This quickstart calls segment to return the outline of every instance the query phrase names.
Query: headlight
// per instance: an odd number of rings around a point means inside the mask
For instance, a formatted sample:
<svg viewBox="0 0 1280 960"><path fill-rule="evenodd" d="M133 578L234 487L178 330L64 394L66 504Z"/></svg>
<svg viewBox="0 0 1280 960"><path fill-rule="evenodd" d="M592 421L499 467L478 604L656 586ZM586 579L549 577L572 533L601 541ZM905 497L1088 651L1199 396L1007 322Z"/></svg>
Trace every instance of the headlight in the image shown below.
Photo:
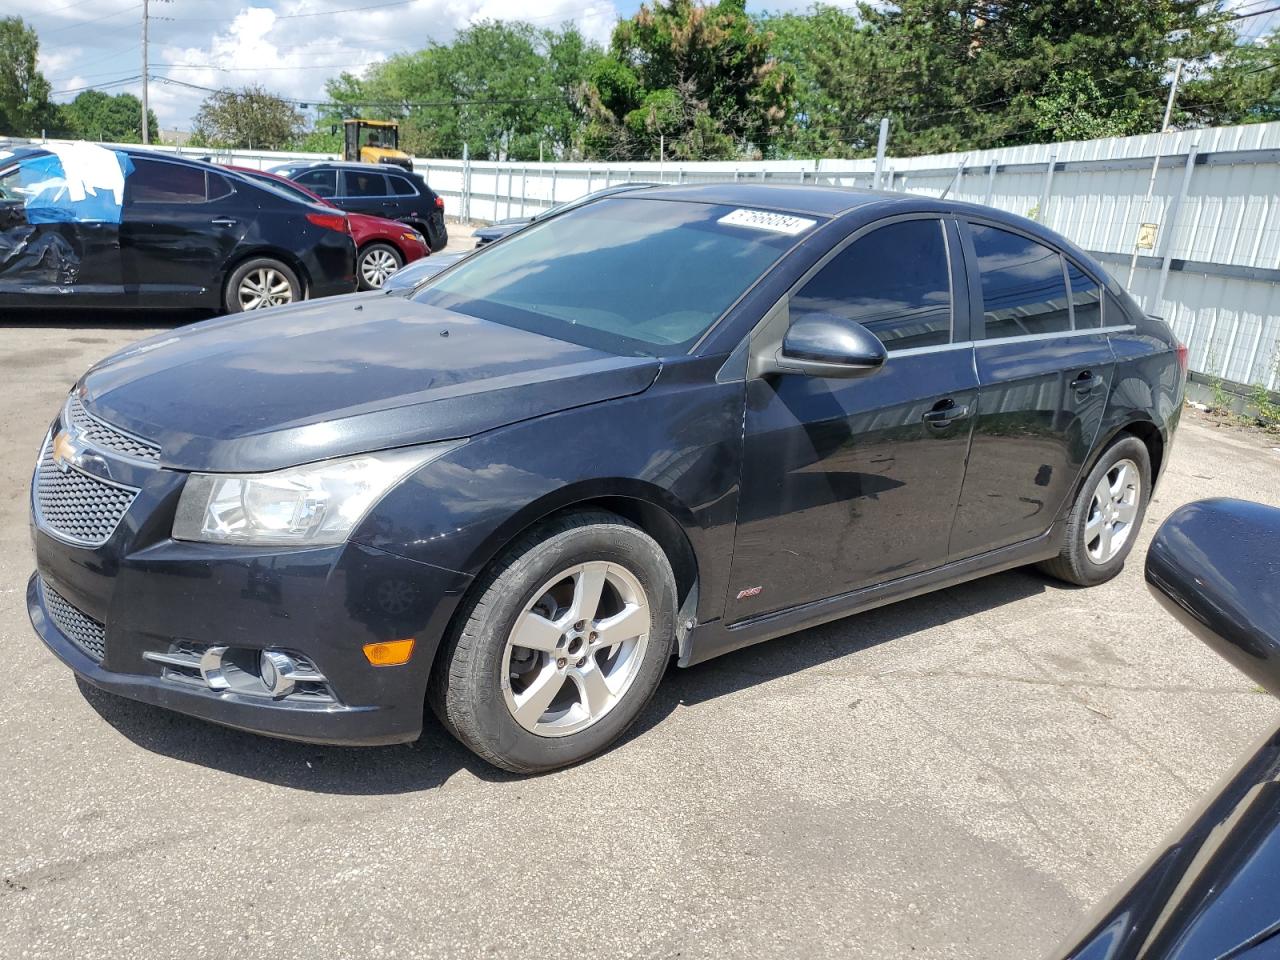
<svg viewBox="0 0 1280 960"><path fill-rule="evenodd" d="M172 536L177 540L260 545L328 545L342 543L371 507L393 486L410 473L460 445L463 440L338 459L267 473L237 475L219 474L193 474L188 478L179 501Z"/></svg>

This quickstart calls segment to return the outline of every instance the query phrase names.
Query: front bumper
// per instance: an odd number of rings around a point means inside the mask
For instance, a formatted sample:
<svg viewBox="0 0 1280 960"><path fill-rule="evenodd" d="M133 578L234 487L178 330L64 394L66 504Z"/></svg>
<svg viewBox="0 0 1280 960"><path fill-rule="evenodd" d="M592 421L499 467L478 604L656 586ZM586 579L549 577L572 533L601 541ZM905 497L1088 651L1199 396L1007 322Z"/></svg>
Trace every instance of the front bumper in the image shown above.
<svg viewBox="0 0 1280 960"><path fill-rule="evenodd" d="M37 567L27 589L28 612L35 631L55 655L89 683L104 690L236 728L285 738L330 744L371 745L412 741L421 734L426 687L436 648L470 579L461 574L358 544L306 549L249 549L174 541L168 535L184 475L163 468L136 471L124 480L140 491L117 528L98 547L70 542L47 528L33 510L32 535ZM263 648L300 654L325 677L329 700L294 694L277 699L239 689L219 690L151 658L171 652L174 645L225 646L252 662ZM373 667L364 655L363 644L413 637L414 656L405 665ZM87 621L95 634L87 645L82 629Z"/></svg>

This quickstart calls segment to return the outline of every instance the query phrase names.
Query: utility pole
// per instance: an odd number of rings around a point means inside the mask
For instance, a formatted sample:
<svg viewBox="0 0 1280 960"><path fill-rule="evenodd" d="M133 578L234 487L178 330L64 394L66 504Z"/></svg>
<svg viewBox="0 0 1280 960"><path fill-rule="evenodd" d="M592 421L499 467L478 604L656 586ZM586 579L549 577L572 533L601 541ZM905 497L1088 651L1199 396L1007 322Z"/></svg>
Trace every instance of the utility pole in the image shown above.
<svg viewBox="0 0 1280 960"><path fill-rule="evenodd" d="M880 121L876 155L874 172L873 189L880 189L884 170L889 124L889 117L883 117Z"/></svg>
<svg viewBox="0 0 1280 960"><path fill-rule="evenodd" d="M1180 58L1175 61L1175 68L1159 134L1163 135L1168 131L1170 124L1184 61ZM1160 157L1159 147L1157 147L1150 174L1142 210L1143 221L1149 214L1159 167ZM1135 238L1126 287L1132 287L1139 255L1138 237ZM1143 222L1136 226L1140 236L1143 229Z"/></svg>
<svg viewBox="0 0 1280 960"><path fill-rule="evenodd" d="M142 143L147 146L150 142L148 94L148 76L149 0L142 0L142 52L141 125Z"/></svg>

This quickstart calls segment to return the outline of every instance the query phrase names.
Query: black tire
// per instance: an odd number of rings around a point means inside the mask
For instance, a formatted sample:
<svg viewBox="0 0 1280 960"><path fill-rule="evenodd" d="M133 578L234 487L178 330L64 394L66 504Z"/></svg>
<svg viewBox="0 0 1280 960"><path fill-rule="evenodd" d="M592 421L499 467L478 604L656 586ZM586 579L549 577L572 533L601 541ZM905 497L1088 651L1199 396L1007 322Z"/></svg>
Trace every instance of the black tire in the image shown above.
<svg viewBox="0 0 1280 960"><path fill-rule="evenodd" d="M1107 447L1083 483L1068 518L1063 546L1059 555L1038 565L1041 570L1054 578L1079 586L1091 586L1103 583L1113 578L1121 571L1141 529L1151 490L1151 466L1149 453L1143 441L1124 433ZM1094 502L1094 493L1105 476L1125 460L1135 465L1139 475L1139 488L1136 499L1136 512L1124 541L1109 559L1099 562L1090 555L1090 545L1098 541L1089 533L1089 522Z"/></svg>
<svg viewBox="0 0 1280 960"><path fill-rule="evenodd" d="M250 259L241 264L230 274L224 288L223 300L226 313L237 313L262 307L248 306L241 298L241 286L253 273L262 273L270 276L269 271L274 271L288 286L288 300L282 299L277 303L264 304L264 306L280 305L299 302L302 298L303 290L298 277L292 268L273 258L261 257Z"/></svg>
<svg viewBox="0 0 1280 960"><path fill-rule="evenodd" d="M516 773L540 773L583 761L610 746L633 723L654 694L674 647L677 592L671 566L659 544L637 527L612 513L592 510L566 514L537 525L499 556L476 584L437 657L428 692L429 703L446 728L465 745L491 764ZM507 690L516 680L504 681L504 657L511 632L547 582L574 565L601 560L624 567L642 587L651 614L648 640L631 675L630 684L607 712L585 729L558 736L542 736L520 724L507 704Z"/></svg>

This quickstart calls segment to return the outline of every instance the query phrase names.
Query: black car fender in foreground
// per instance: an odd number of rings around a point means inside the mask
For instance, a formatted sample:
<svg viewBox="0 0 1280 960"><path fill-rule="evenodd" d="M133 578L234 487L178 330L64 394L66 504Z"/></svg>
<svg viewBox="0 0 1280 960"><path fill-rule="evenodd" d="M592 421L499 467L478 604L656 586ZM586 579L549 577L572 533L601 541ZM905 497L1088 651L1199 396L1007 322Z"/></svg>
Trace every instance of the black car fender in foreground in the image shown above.
<svg viewBox="0 0 1280 960"><path fill-rule="evenodd" d="M1076 960L1268 960L1280 956L1280 730L1267 735L1123 888L1111 903L1099 909L1069 949L1055 956ZM1280 509L1240 500L1214 499L1179 507L1162 525L1147 552L1146 579L1160 605L1204 642L1274 696L1280 692Z"/></svg>

